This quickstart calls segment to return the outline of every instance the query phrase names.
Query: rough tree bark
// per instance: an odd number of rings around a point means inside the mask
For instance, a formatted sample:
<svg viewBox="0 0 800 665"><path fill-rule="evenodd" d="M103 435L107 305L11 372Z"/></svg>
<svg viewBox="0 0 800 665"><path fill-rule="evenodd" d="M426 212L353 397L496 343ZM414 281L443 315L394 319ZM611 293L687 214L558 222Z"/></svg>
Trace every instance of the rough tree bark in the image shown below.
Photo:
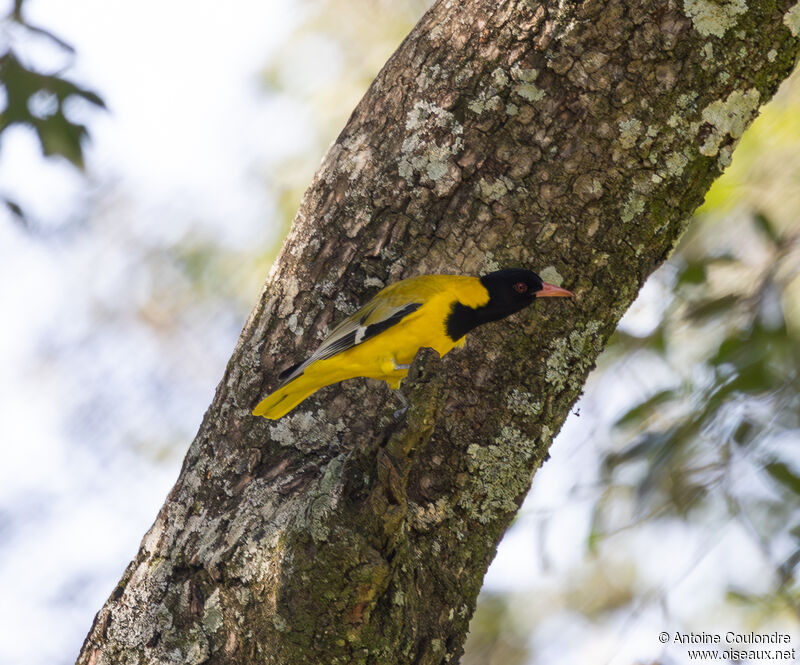
<svg viewBox="0 0 800 665"><path fill-rule="evenodd" d="M784 0L617 0L438 1L383 68L321 164L184 463L179 479L118 586L97 616L78 663L440 663L457 661L485 569L601 349L646 277L667 257L711 183L728 163L741 132L794 66L800 34L800 7ZM440 361L429 352L417 360L404 389L412 406L396 417L399 402L384 385L359 379L323 390L277 424L249 416L251 408L273 385L278 372L313 347L326 330L387 282L430 271L474 274L501 266L529 266L578 293L574 302L549 302L473 333L466 347Z"/></svg>

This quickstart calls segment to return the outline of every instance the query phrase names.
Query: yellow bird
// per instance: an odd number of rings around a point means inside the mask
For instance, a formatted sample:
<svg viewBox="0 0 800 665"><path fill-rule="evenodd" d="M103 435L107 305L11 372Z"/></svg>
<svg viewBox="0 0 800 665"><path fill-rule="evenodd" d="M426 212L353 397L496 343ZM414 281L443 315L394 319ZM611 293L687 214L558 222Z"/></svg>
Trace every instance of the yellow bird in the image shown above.
<svg viewBox="0 0 800 665"><path fill-rule="evenodd" d="M253 415L279 419L320 388L351 378L366 377L384 380L395 390L405 377L418 350L424 347L434 348L441 357L456 346L463 346L465 335L479 325L504 318L530 305L536 298L573 296L570 291L544 282L533 272L522 269L504 269L479 277L451 275L427 275L408 278L384 288L364 306L337 326L307 359L284 370L278 377L281 383L278 389L259 403L253 411Z"/></svg>

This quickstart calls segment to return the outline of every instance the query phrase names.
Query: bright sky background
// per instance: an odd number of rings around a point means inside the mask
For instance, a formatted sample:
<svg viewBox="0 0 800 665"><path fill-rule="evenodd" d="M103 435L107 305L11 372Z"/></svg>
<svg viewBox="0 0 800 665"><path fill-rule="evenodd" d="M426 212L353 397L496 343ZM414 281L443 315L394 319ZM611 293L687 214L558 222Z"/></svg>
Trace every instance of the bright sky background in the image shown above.
<svg viewBox="0 0 800 665"><path fill-rule="evenodd" d="M163 286L136 272L134 246L173 242L188 234L201 234L230 250L274 242L275 205L265 184L271 168L310 143L307 110L264 90L258 76L268 57L303 16L301 6L289 0L220 3L207 1L27 0L27 18L61 36L78 50L70 77L102 94L110 112L92 115L86 179L61 162L41 160L32 132L6 132L0 154L0 191L13 194L47 233L33 236L0 213L0 306L5 314L0 336L0 438L3 442L0 487L0 663L18 665L71 664L95 614L113 588L164 500L232 349L247 312L220 313L212 335L208 318L187 318L168 349L141 328L124 328L96 337L89 329L98 307L107 309L113 327L115 312ZM647 393L676 380L642 364L630 366L622 389L619 375L586 389L603 393L602 411L583 405L580 419L573 414L540 473L521 517L503 542L485 583L488 590L515 591L537 585L544 589L580 559L591 509L597 454L592 435L631 404L630 386ZM762 561L736 527L726 522L700 539L677 523L668 532L640 532L618 541L614 547L646 551L645 581L671 598L691 595L690 605L674 602L673 611L692 606L701 614L704 600L737 577L757 578ZM535 644L543 661L629 663L633 657L657 657L662 651L654 636L665 628L662 614L646 612L610 628L579 625L579 618L555 614L538 634L551 634L551 642ZM657 280L649 283L625 325L641 333L657 321L664 293ZM532 515L552 515L552 537L545 543L529 527ZM169 439L166 453L124 444L133 431L143 440ZM82 404L81 386L103 384L106 402ZM61 57L44 43L29 52L43 66ZM296 70L312 84L319 71L305 61ZM259 284L247 281L241 299L254 303ZM173 424L168 435L158 429L164 420ZM80 440L83 431L94 431L96 439ZM87 215L93 233L81 235Z"/></svg>
<svg viewBox="0 0 800 665"><path fill-rule="evenodd" d="M0 190L13 195L39 226L53 234L30 235L0 212L0 302L6 315L0 336L0 438L3 442L0 488L0 660L8 665L72 663L95 614L115 585L178 474L182 453L161 462L122 445L112 424L102 440L75 442L74 433L83 425L64 421L74 409L81 381L104 381L109 400L137 393L136 385L148 381L147 367L158 366L161 349L147 335L127 330L89 345L79 343L99 301L112 310L131 293L125 235L138 243L174 240L187 233L205 233L225 247L271 242L273 207L263 180L270 165L303 142L302 114L263 93L257 77L272 47L302 16L293 2L144 2L30 0L24 4L29 21L53 31L78 50L70 78L102 93L110 112L92 115L86 178L59 160L43 160L33 133L24 129L5 132L0 157ZM233 322L222 348L204 350L203 325L189 325L199 366L181 381L195 391L171 400L186 449L207 405L244 319ZM126 217L89 235L70 231L70 219L89 213L99 199L119 208ZM63 55L43 40L24 44L20 53L44 68L64 65ZM73 342L78 349L56 364L47 361ZM146 412L150 402L144 398L127 406ZM142 438L147 438L147 417L141 418ZM119 368L120 357L134 360ZM165 381L176 380L167 367Z"/></svg>

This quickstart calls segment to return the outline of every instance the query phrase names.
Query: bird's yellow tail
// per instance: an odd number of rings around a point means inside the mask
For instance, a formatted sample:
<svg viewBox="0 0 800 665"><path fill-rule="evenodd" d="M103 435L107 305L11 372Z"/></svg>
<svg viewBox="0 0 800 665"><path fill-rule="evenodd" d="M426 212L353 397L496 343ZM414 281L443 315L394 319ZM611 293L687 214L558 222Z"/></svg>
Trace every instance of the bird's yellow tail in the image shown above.
<svg viewBox="0 0 800 665"><path fill-rule="evenodd" d="M315 382L305 375L300 375L268 396L257 405L253 411L253 415L275 420L281 418L321 387L320 382Z"/></svg>

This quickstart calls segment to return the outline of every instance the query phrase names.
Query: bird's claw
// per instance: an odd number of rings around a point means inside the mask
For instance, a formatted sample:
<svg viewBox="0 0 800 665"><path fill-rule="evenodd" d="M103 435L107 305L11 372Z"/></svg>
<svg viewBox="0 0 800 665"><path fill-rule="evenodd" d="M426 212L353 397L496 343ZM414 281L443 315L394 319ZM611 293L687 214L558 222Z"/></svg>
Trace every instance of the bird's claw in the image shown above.
<svg viewBox="0 0 800 665"><path fill-rule="evenodd" d="M399 400L402 404L401 408L395 411L393 415L395 420L399 420L409 410L410 404L408 400L405 395L401 392L397 392L396 394Z"/></svg>

